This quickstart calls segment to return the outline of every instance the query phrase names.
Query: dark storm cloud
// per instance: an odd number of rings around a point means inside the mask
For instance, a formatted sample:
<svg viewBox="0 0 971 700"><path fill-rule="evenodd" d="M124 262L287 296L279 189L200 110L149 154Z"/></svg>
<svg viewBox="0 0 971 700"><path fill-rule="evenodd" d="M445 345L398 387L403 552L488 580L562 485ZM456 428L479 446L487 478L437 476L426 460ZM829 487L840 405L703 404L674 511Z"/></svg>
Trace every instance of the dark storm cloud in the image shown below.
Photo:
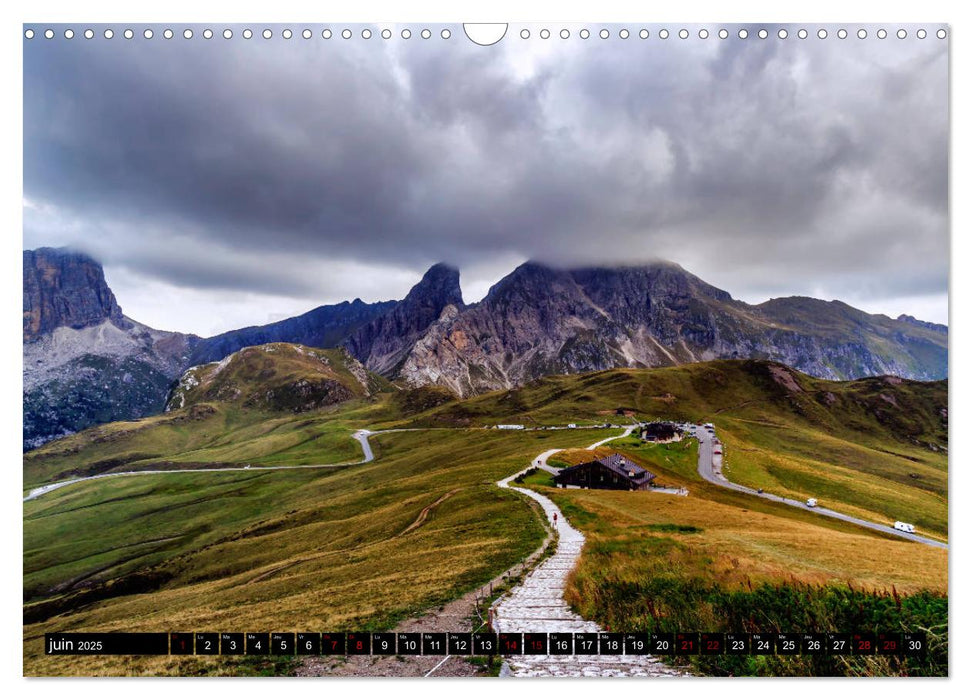
<svg viewBox="0 0 971 700"><path fill-rule="evenodd" d="M871 40L760 40L716 39L520 41L512 31L497 48L477 47L453 32L453 40L241 39L234 40L27 41L24 64L26 243L37 245L56 233L129 270L185 287L250 290L304 297L335 293L327 268L350 260L417 272L439 258L463 265L516 255L566 264L672 259L738 295L803 293L876 298L947 293L947 42Z"/></svg>

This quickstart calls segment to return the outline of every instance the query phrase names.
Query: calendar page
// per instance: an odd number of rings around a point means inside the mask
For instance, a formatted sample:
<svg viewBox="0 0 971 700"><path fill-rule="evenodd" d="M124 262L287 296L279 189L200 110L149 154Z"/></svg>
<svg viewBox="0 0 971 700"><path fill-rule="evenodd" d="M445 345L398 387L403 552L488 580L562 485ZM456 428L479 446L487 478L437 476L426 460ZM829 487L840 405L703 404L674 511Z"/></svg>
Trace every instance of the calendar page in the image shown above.
<svg viewBox="0 0 971 700"><path fill-rule="evenodd" d="M170 24L23 24L23 520L22 643L24 676L576 677L649 678L949 676L949 24L542 23L479 25L416 23Z"/></svg>

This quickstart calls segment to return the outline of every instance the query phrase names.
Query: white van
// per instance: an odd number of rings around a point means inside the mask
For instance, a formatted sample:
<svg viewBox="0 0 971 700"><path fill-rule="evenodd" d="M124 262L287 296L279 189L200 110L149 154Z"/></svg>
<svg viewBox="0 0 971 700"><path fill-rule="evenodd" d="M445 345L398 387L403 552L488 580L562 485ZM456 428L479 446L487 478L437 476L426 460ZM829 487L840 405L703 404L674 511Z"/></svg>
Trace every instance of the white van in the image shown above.
<svg viewBox="0 0 971 700"><path fill-rule="evenodd" d="M809 498L806 502L806 506L811 508L815 508L817 505L817 499L815 498Z"/></svg>
<svg viewBox="0 0 971 700"><path fill-rule="evenodd" d="M894 529L911 534L915 533L915 528L913 524L907 523L900 521L896 521L894 525Z"/></svg>

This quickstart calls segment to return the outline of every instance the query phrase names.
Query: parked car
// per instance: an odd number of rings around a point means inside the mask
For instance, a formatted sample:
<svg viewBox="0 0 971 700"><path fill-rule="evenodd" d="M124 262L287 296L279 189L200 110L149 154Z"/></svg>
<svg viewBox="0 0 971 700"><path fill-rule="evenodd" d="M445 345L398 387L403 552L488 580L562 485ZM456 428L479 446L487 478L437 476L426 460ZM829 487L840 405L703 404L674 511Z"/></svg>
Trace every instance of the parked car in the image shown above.
<svg viewBox="0 0 971 700"><path fill-rule="evenodd" d="M815 498L809 498L806 502L806 506L812 508L816 507L817 505L817 499Z"/></svg>

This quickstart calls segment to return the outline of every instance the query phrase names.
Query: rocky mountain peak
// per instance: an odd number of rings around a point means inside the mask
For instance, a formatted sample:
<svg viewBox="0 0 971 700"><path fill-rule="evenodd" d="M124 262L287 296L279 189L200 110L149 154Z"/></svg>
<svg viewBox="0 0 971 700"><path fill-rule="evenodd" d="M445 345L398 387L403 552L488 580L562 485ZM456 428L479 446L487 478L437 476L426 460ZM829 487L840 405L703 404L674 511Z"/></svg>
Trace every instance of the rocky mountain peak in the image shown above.
<svg viewBox="0 0 971 700"><path fill-rule="evenodd" d="M460 287L458 269L444 263L438 263L429 268L418 283L412 288L403 300L397 303L384 314L358 330L344 342L344 346L370 370L381 373L390 373L397 367L414 344L432 324L437 321L446 307L465 308Z"/></svg>
<svg viewBox="0 0 971 700"><path fill-rule="evenodd" d="M458 269L445 263L437 263L427 270L420 281L411 290L402 302L406 304L426 304L437 309L435 318L446 305L452 304L460 308L464 306L460 284L460 274Z"/></svg>
<svg viewBox="0 0 971 700"><path fill-rule="evenodd" d="M109 320L122 327L128 325L114 295L106 283L102 266L86 254L66 248L41 248L23 251L23 341L29 342L59 327L84 328Z"/></svg>

